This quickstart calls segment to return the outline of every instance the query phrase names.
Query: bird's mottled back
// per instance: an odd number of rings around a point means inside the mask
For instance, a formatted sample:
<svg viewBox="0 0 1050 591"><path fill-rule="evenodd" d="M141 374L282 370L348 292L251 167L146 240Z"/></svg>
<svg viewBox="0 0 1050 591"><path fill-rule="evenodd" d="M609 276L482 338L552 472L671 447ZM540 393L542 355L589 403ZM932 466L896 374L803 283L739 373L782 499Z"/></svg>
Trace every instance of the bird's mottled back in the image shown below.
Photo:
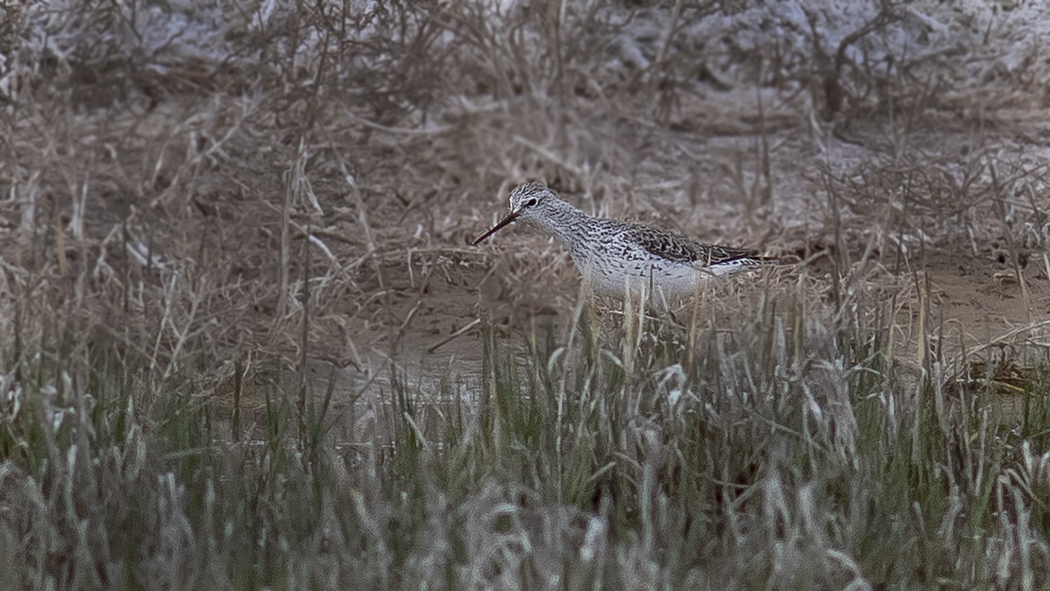
<svg viewBox="0 0 1050 591"><path fill-rule="evenodd" d="M628 231L629 236L651 254L673 261L688 263L696 263L702 265L715 265L724 264L742 259L755 258L755 253L749 250L738 248L714 245L705 245L683 236L665 230L636 225Z"/></svg>

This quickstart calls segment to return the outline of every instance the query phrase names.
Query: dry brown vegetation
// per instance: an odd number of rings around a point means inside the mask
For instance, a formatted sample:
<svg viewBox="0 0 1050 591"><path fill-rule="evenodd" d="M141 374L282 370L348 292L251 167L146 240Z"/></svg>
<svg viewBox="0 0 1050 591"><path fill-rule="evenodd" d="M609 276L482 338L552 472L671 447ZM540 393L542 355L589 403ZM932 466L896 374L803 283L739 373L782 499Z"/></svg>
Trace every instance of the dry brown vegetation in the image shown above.
<svg viewBox="0 0 1050 591"><path fill-rule="evenodd" d="M454 587L648 586L731 580L734 587L873 588L915 585L1031 589L1050 580L1048 445L1047 359L1050 300L1047 66L1038 49L1040 7L827 1L804 9L794 2L594 2L252 3L234 8L164 4L22 3L0 8L0 381L3 550L0 579L25 588L140 587L161 579L174 588L346 584L407 588L420 581ZM510 187L538 177L589 213L644 221L710 241L755 248L793 263L774 274L717 285L675 318L639 319L610 301L585 310L575 270L555 244L512 230L480 249L468 245L501 212ZM877 482L874 456L899 477L880 493L902 495L869 522L816 525L815 514L863 507L877 493L846 482ZM136 484L147 489L127 513L98 499ZM248 544L208 529L208 511L222 513ZM306 517L281 504L312 485L314 506ZM231 565L195 569L210 542ZM892 544L920 546L919 559L879 557ZM118 533L138 519L165 512L125 543ZM872 526L886 516L915 518L919 529ZM298 532L305 566L297 570L289 532ZM701 508L674 509L689 495L711 501ZM937 543L959 552L959 562L937 558ZM76 484L98 497L57 493ZM913 458L910 468L891 464L896 452ZM103 528L78 534L77 522ZM534 450L534 465L514 454Z"/></svg>

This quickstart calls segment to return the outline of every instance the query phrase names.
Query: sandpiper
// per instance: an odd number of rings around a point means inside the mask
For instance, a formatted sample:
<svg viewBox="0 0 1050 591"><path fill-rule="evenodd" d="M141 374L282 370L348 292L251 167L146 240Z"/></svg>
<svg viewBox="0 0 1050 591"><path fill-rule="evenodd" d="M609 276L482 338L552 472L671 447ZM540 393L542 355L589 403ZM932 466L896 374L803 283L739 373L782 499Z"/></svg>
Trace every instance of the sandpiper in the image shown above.
<svg viewBox="0 0 1050 591"><path fill-rule="evenodd" d="M773 262L771 258L756 256L752 251L731 247L703 244L676 233L631 222L591 217L560 198L541 182L526 182L515 189L509 197L510 211L501 221L474 241L474 246L512 222L521 221L553 237L568 250L576 266L598 295L622 297L628 289L634 296L651 294L650 304L666 310L669 303L693 297L702 281L743 268L749 268Z"/></svg>

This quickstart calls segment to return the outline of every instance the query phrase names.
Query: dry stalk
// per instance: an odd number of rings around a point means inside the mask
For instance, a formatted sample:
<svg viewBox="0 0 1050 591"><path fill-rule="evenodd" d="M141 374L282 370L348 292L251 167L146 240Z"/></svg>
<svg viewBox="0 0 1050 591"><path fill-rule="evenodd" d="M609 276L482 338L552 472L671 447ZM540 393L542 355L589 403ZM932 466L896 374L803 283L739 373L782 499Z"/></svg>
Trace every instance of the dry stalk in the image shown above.
<svg viewBox="0 0 1050 591"><path fill-rule="evenodd" d="M218 157L229 158L224 146L237 136L245 122L253 116L262 104L261 95L242 97L238 102L241 110L217 140L212 133L204 134L208 142L207 148L199 151L195 139L198 126L209 122L214 123L227 120L218 116L224 103L222 95L216 95L209 106L209 111L197 114L175 124L161 148L153 168L153 173L148 183L148 187L157 187L159 177L164 169L166 148L169 143L182 133L187 133L187 157L177 168L167 186L159 195L150 201L150 207L155 208L163 204L174 195L182 192L181 178L190 170L194 179L203 164L208 160ZM193 191L187 191L184 207L193 195ZM215 131L208 128L208 132Z"/></svg>

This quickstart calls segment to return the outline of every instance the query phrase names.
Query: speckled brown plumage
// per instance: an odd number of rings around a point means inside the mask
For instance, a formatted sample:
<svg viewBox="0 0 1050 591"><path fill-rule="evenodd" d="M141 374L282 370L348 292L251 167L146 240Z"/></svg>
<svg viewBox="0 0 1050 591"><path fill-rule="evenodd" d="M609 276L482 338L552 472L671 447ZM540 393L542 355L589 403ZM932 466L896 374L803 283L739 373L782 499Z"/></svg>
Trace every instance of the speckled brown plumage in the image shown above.
<svg viewBox="0 0 1050 591"><path fill-rule="evenodd" d="M729 263L734 261L754 259L757 264L760 260L753 251L725 246L703 244L669 231L638 225L633 225L626 233L627 238L636 242L647 251L655 256L674 261L686 263L697 263L710 266Z"/></svg>

